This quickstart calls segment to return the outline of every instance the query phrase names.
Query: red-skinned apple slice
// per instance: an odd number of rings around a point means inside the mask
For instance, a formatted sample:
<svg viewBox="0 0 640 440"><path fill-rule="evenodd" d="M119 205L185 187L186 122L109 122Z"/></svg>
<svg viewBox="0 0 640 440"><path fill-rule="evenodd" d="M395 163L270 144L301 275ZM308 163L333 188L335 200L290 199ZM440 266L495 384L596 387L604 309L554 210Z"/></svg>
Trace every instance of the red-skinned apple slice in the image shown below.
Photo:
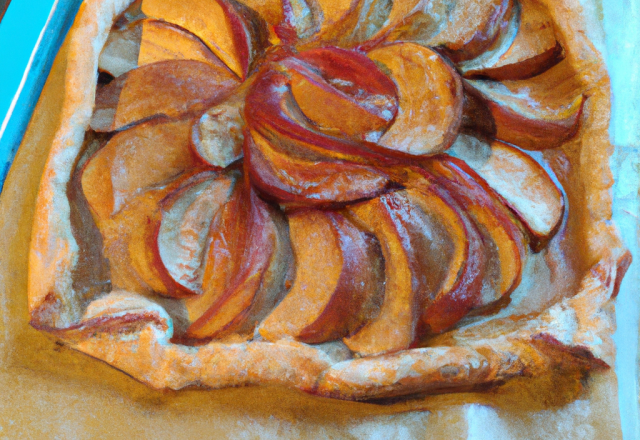
<svg viewBox="0 0 640 440"><path fill-rule="evenodd" d="M512 292L519 283L526 253L523 233L519 229L510 213L490 187L475 172L459 159L447 156L441 156L423 165L434 180L434 184L442 186L459 203L474 222L483 236L487 258L486 273L483 283L481 300L475 305L482 307Z"/></svg>
<svg viewBox="0 0 640 440"><path fill-rule="evenodd" d="M486 255L482 238L478 230L458 203L448 194L443 189L436 186L426 186L422 184L419 190L408 189L407 193L414 204L426 214L442 225L444 231L440 232L439 237L433 237L434 240L448 241L454 249L448 261L448 270L447 275L439 290L427 304L422 314L422 324L427 327L430 333L441 333L454 325L480 303L481 299L483 274L486 264Z"/></svg>
<svg viewBox="0 0 640 440"><path fill-rule="evenodd" d="M490 0L486 1L468 0L457 0L446 17L443 26L438 34L423 44L430 46L442 46L447 52L453 61L458 62L473 58L489 47L494 40L513 6L513 0Z"/></svg>
<svg viewBox="0 0 640 440"><path fill-rule="evenodd" d="M206 339L222 337L230 333L249 333L255 326L272 308L285 290L285 284L291 261L290 248L286 223L282 215L258 198L247 182L236 186L232 198L219 214L219 218L212 226L212 240L206 262L202 296L185 301L191 324L186 333L186 338Z"/></svg>
<svg viewBox="0 0 640 440"><path fill-rule="evenodd" d="M247 222L246 191L246 186L244 182L236 182L234 189L226 203L217 212L210 225L209 246L205 260L205 265L203 275L203 293L185 304L188 312L190 322L194 322L204 314L232 283L242 264L242 255L248 239L249 231Z"/></svg>
<svg viewBox="0 0 640 440"><path fill-rule="evenodd" d="M205 167L206 163L195 155L190 146L191 120L173 121L156 120L143 123L112 137L106 145L92 156L83 169L81 179L83 191L97 222L107 219L121 209L138 194L149 188L161 185L187 171Z"/></svg>
<svg viewBox="0 0 640 440"><path fill-rule="evenodd" d="M463 98L462 83L456 71L443 60L439 54L428 48L412 43L398 43L376 48L367 54L369 58L385 66L398 88L399 99L398 114L393 123L377 143L387 148L413 155L426 155L444 151L453 143L461 122Z"/></svg>
<svg viewBox="0 0 640 440"><path fill-rule="evenodd" d="M158 252L157 241L162 214L160 206L164 198L216 177L214 172L204 172L187 172L166 183L152 187L136 195L126 206L111 217L100 222L99 227L104 240L104 254L110 261L111 280L113 288L178 298L190 296L192 292L174 280L165 268Z"/></svg>
<svg viewBox="0 0 640 440"><path fill-rule="evenodd" d="M220 59L241 79L245 79L255 58L268 44L267 40L268 36L266 26L260 17L254 11L240 3L232 0L195 0L188 2L167 2L163 0L142 0L141 11L149 17L162 19L180 26L190 31L202 40L211 50Z"/></svg>
<svg viewBox="0 0 640 440"><path fill-rule="evenodd" d="M375 236L380 243L385 262L385 288L384 299L378 316L371 320L355 334L345 339L345 343L351 350L364 355L373 355L409 348L419 336L418 321L423 309L431 303L442 289L442 284L451 278L449 270L459 270L456 248L460 247L449 240L453 237L444 229L439 217L432 212L427 213L414 203L406 192L398 191L358 204L349 206L346 211L358 226ZM457 236L457 240L467 240L467 237Z"/></svg>
<svg viewBox="0 0 640 440"><path fill-rule="evenodd" d="M488 51L477 59L461 65L460 67L465 77L486 77L497 80L513 80L530 78L544 72L562 59L563 55L563 50L555 35L553 21L544 7L533 0L519 0L515 19L517 27L512 25L510 31L515 27L516 31L513 38L505 40L493 50Z"/></svg>
<svg viewBox="0 0 640 440"><path fill-rule="evenodd" d="M298 158L286 151L280 144L284 142L275 137L268 139L255 132L245 134L244 156L252 183L266 195L279 203L294 206L327 206L338 205L357 200L374 197L387 189L389 181L385 174L374 167L338 160L331 160L330 156L319 160Z"/></svg>
<svg viewBox="0 0 640 440"><path fill-rule="evenodd" d="M484 102L493 119L495 130L491 135L500 140L511 143L525 149L538 150L557 147L574 135L578 129L584 98L580 91L580 85L573 81L575 74L564 60L540 75L525 80L496 82L492 81L472 80L467 81L479 99ZM471 120L474 116L465 111Z"/></svg>
<svg viewBox="0 0 640 440"><path fill-rule="evenodd" d="M178 26L152 19L142 19L129 24L121 28L116 28L111 31L100 56L98 65L99 69L117 77L140 66L160 61L184 59L202 61L223 68L227 68L198 38Z"/></svg>
<svg viewBox="0 0 640 440"><path fill-rule="evenodd" d="M494 41L512 6L511 0L489 0L485 1L469 0L458 0L454 2L424 2L409 10L402 8L409 13L403 19L398 21L398 25L387 31L384 37L387 41L402 41L413 42L432 47L442 47L454 62L459 62L473 58L481 54ZM416 2L410 1L411 6Z"/></svg>
<svg viewBox="0 0 640 440"><path fill-rule="evenodd" d="M216 66L198 61L188 60L171 60L146 65L125 73L97 91L95 109L90 125L93 130L101 132L118 130L137 122L159 116L175 118L202 111L227 97L239 84L237 79L225 66Z"/></svg>
<svg viewBox="0 0 640 440"><path fill-rule="evenodd" d="M311 34L308 33L304 36L311 41L306 44L298 45L301 50L307 48L309 43L313 45L321 42L325 44L336 44L338 38L346 33L355 26L357 18L356 12L361 2L360 0L316 0L308 3L313 4L315 12L315 32Z"/></svg>
<svg viewBox="0 0 640 440"><path fill-rule="evenodd" d="M537 248L541 247L551 238L561 225L564 212L564 199L561 191L548 174L533 158L516 148L498 141L487 144L469 136L462 135L450 150L451 154L465 161L496 193L500 195L506 204L518 217L530 233Z"/></svg>
<svg viewBox="0 0 640 440"><path fill-rule="evenodd" d="M296 270L295 278L292 288L283 300L260 325L259 332L263 338L274 341L285 338L293 338L306 343L320 343L344 337L354 332L370 317L383 282L382 256L370 238L356 228L340 214L334 212L313 210L302 210L288 216Z"/></svg>
<svg viewBox="0 0 640 440"><path fill-rule="evenodd" d="M333 45L346 48L350 48L365 42L378 35L384 27L389 25L389 18L394 19L398 14L397 9L401 9L395 4L407 2L393 2L385 0L353 0L349 1L331 0L319 0L318 4L322 12L322 17L319 32L297 47L302 50L312 47Z"/></svg>
<svg viewBox="0 0 640 440"><path fill-rule="evenodd" d="M489 47L476 57L468 60L457 63L458 70L467 78L473 78L474 72L481 71L487 66L492 66L510 49L519 31L520 23L520 13L521 9L520 4L517 0L513 0L513 6L504 17L502 25L499 30L496 37Z"/></svg>
<svg viewBox="0 0 640 440"><path fill-rule="evenodd" d="M409 0L392 2L391 7L385 20L368 39L360 44L359 48L365 52L385 42L410 41L420 43L429 39L436 35L442 26L442 18L446 16L448 8L446 2L426 2L418 0Z"/></svg>
<svg viewBox="0 0 640 440"><path fill-rule="evenodd" d="M321 76L330 81L335 79L333 86L353 96L360 94L377 95L392 97L397 93L395 85L373 62L360 52L333 47L327 47L306 51L299 54L294 58L304 62L316 69Z"/></svg>
<svg viewBox="0 0 640 440"><path fill-rule="evenodd" d="M303 153L307 151L325 156L330 154L335 160L346 160L357 163L368 163L378 165L390 165L397 164L399 160L391 156L393 152L376 144L364 141L360 142L351 139L334 137L316 130L302 113L291 94L289 76L279 70L287 68L283 66L278 69L270 69L263 72L256 78L250 89L245 106L245 120L249 128L265 137L277 136L286 139L288 143L299 144L295 149ZM336 69L340 69L342 64L331 62L324 66L327 78ZM387 78L387 82L395 89L394 83ZM331 51L327 51L327 56L330 57ZM371 77L377 78L378 74ZM316 52L310 51L311 55Z"/></svg>
<svg viewBox="0 0 640 440"><path fill-rule="evenodd" d="M240 173L232 170L213 179L196 184L174 193L164 199L161 203L162 214L157 239L157 250L164 267L174 280L188 290L197 294L202 293L202 279L204 268L203 260L206 252L209 230L214 217L219 208L225 204L237 179L241 178Z"/></svg>
<svg viewBox="0 0 640 440"><path fill-rule="evenodd" d="M394 112L387 108L395 109L390 100L386 100L380 105L369 105L363 100L358 100L335 88L321 77L312 73L307 69L291 72L291 92L302 113L317 126L319 130L333 135L366 140L377 140L393 118Z"/></svg>
<svg viewBox="0 0 640 440"><path fill-rule="evenodd" d="M291 92L295 101L301 112L327 134L376 142L396 115L398 108L397 90L393 82L369 59L360 53L336 48L322 48L304 52L293 58L289 58L281 62L291 76L290 82Z"/></svg>

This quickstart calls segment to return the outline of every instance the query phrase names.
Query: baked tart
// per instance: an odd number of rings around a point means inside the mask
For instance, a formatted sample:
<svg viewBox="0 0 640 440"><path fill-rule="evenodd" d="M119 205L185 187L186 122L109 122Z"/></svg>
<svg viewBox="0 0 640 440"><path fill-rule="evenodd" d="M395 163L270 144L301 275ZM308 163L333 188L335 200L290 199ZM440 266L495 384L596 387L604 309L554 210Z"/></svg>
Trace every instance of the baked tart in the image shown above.
<svg viewBox="0 0 640 440"><path fill-rule="evenodd" d="M485 389L517 377L532 377L571 367L585 373L613 366L611 301L631 260L611 221L608 78L601 59L586 38L570 1L502 0L417 1L191 0L86 0L71 31L61 122L40 184L29 265L30 324L156 388L221 387L272 383L327 397L356 400Z"/></svg>

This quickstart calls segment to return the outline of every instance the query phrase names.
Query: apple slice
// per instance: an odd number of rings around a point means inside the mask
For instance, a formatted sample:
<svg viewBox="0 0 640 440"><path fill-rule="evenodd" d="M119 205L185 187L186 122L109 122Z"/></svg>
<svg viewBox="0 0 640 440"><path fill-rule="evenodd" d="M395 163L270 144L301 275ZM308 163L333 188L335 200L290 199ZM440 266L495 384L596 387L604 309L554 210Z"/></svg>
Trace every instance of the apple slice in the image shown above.
<svg viewBox="0 0 640 440"><path fill-rule="evenodd" d="M198 155L207 162L216 167L225 168L243 156L242 148L244 141L243 129L245 124L242 115L244 108L244 98L235 94L232 98L210 108L203 115L193 128L192 138L194 147Z"/></svg>
<svg viewBox="0 0 640 440"><path fill-rule="evenodd" d="M393 117L393 113L384 107L393 107L387 99L379 106L375 105L367 106L344 93L334 88L326 81L319 76L308 73L304 75L293 71L291 81L291 91L295 100L303 114L317 126L319 130L341 136L371 140L377 140Z"/></svg>
<svg viewBox="0 0 640 440"><path fill-rule="evenodd" d="M477 56L491 45L508 16L513 5L513 0L489 0L485 1L471 0L457 0L444 20L443 26L437 34L424 43L429 46L442 46L447 52L453 61L458 62L470 59Z"/></svg>
<svg viewBox="0 0 640 440"><path fill-rule="evenodd" d="M482 235L487 259L485 275L483 280L481 300L475 306L481 307L491 303L512 292L520 282L522 269L526 256L524 237L507 209L493 191L475 172L459 159L443 155L423 165L434 178L434 184L442 187L463 207Z"/></svg>
<svg viewBox="0 0 640 440"><path fill-rule="evenodd" d="M99 132L119 130L137 122L159 116L176 118L202 111L227 97L239 83L233 74L223 66L216 66L198 61L188 60L171 60L145 65L122 75L97 91L95 109L90 124L92 129Z"/></svg>
<svg viewBox="0 0 640 440"><path fill-rule="evenodd" d="M81 179L82 188L98 226L102 220L107 219L120 210L136 196L149 188L162 185L187 171L205 167L206 163L196 156L190 147L191 120L173 121L154 120L136 126L113 136L106 145L95 153L83 167Z"/></svg>
<svg viewBox="0 0 640 440"><path fill-rule="evenodd" d="M441 24L440 19L446 12L447 7L444 2L428 3L418 0L406 0L408 1L376 2L381 4L375 8L368 8L369 11L376 12L359 24L359 27L366 27L368 23L372 22L367 30L368 38L353 41L361 52L367 52L386 42L409 41L420 42L435 35ZM341 47L352 47L351 41L347 40Z"/></svg>
<svg viewBox="0 0 640 440"><path fill-rule="evenodd" d="M319 0L318 4L322 13L319 32L297 47L302 50L322 45L326 46L333 45L345 48L350 48L366 42L379 34L383 27L387 24L394 7L396 8L395 15L398 14L396 3L407 3L405 2L394 2L386 0L352 0L348 1L332 0Z"/></svg>
<svg viewBox="0 0 640 440"><path fill-rule="evenodd" d="M467 64L463 63L460 67L465 77L486 77L497 80L513 80L530 78L543 72L559 62L563 57L563 50L555 35L553 20L543 6L532 0L519 0L518 5L519 9L517 31L508 45L504 44L489 58L481 55L482 60L472 60Z"/></svg>
<svg viewBox="0 0 640 440"><path fill-rule="evenodd" d="M326 211L306 210L289 214L289 224L296 269L295 280L291 289L283 300L261 324L258 330L263 338L273 341L290 337L307 343L320 343L341 338L356 331L371 314L372 305L382 292L383 278L382 256L373 242L340 214Z"/></svg>
<svg viewBox="0 0 640 440"><path fill-rule="evenodd" d="M160 206L163 199L191 187L215 178L215 173L206 171L204 172L186 172L167 182L148 188L138 194L125 206L111 217L101 220L98 224L103 239L104 255L110 262L111 281L113 289L123 289L148 294L157 294L170 297L180 298L192 295L191 291L175 281L167 271L158 253L157 240L162 214Z"/></svg>
<svg viewBox="0 0 640 440"><path fill-rule="evenodd" d="M249 210L246 205L247 192L245 181L240 181L235 184L232 192L228 200L216 213L210 226L208 239L209 245L205 259L202 294L185 303L190 322L194 322L208 311L213 303L221 297L226 289L231 285L243 262L242 257L250 231L247 219Z"/></svg>
<svg viewBox="0 0 640 440"><path fill-rule="evenodd" d="M447 330L470 312L481 300L483 274L486 263L486 254L480 233L463 209L447 192L437 186L423 187L419 189L408 189L407 193L414 204L425 214L440 224L442 229L438 235L434 234L429 238L446 242L439 244L441 251L450 247L449 256L446 260L447 273L439 289L423 309L421 322L431 333L440 333Z"/></svg>
<svg viewBox="0 0 640 440"><path fill-rule="evenodd" d="M169 2L162 0L142 0L141 11L149 17L162 19L180 26L190 31L202 40L211 50L220 59L242 80L246 78L254 60L268 44L268 34L265 24L256 12L240 3L232 0L193 0L189 2Z"/></svg>
<svg viewBox="0 0 640 440"><path fill-rule="evenodd" d="M532 242L538 249L545 245L561 225L565 207L562 192L544 169L530 156L516 148L498 141L487 144L469 136L462 135L450 150L451 154L465 161L496 193L500 195L506 204L519 218L532 236Z"/></svg>
<svg viewBox="0 0 640 440"><path fill-rule="evenodd" d="M197 294L202 293L202 279L204 268L203 262L206 248L209 230L214 217L219 208L225 204L237 179L241 177L238 171L233 170L215 178L193 185L170 195L161 202L161 219L157 239L157 248L161 261L171 277L186 289Z"/></svg>
<svg viewBox="0 0 640 440"><path fill-rule="evenodd" d="M389 41L399 41L414 42L426 46L443 48L455 63L474 58L479 55L491 45L504 23L512 6L512 0L460 0L453 2L420 2L416 5L414 0L410 0L406 5L399 6L399 12L406 14L401 20L396 19L398 24L385 32L384 40Z"/></svg>
<svg viewBox="0 0 640 440"><path fill-rule="evenodd" d="M495 123L495 133L490 133L500 140L511 143L525 149L538 150L557 147L577 133L584 99L579 86L573 79L575 75L570 66L563 61L540 75L525 80L496 82L492 81L472 80L467 81L487 107ZM469 118L474 119L474 115L468 114Z"/></svg>
<svg viewBox="0 0 640 440"><path fill-rule="evenodd" d="M354 27L357 16L356 12L359 8L360 0L315 0L308 3L315 13L315 21L314 32L300 37L311 40L311 44L318 44L318 42L322 42L326 44L336 44L339 36L344 34ZM308 48L308 45L304 44L297 46L302 50Z"/></svg>
<svg viewBox="0 0 640 440"><path fill-rule="evenodd" d="M319 130L331 135L347 137L359 140L377 141L396 114L398 101L396 88L393 82L367 57L357 52L334 48L322 48L304 52L293 58L289 58L281 62L291 76L290 85L292 95L301 112L315 124Z"/></svg>
<svg viewBox="0 0 640 440"><path fill-rule="evenodd" d="M418 322L424 307L428 307L443 288L443 283L451 283L450 270L460 270L459 248L469 244L455 243L451 240L468 240L463 235L453 236L445 228L441 217L434 211L423 211L405 191L396 191L369 201L350 206L345 210L357 225L377 238L381 245L385 263L385 286L384 299L378 316L368 322L358 332L343 341L353 351L363 355L373 355L405 349L411 346L419 335Z"/></svg>
<svg viewBox="0 0 640 440"><path fill-rule="evenodd" d="M378 165L390 165L399 163L392 155L393 151L374 143L335 136L322 132L302 113L291 92L289 70L295 68L289 65L290 58L279 63L278 69L265 70L258 75L251 86L246 100L245 119L248 127L266 137L277 137L292 145L292 152L296 150L299 157L308 153L325 157L329 155L336 160L346 160L356 163ZM373 95L379 89L385 97L395 93L395 86L391 80L379 71L373 62L363 56L357 58L367 61L362 66L349 60L350 56L344 56L345 52L351 54L351 51L326 48L305 52L295 57L303 60L293 60L294 64L301 61L312 65L323 78L342 78L347 80L341 84L334 82L333 86L349 94L358 94L358 88L362 88L365 94ZM374 65L375 75L365 67Z"/></svg>
<svg viewBox="0 0 640 440"><path fill-rule="evenodd" d="M198 339L220 338L231 333L250 333L255 326L273 307L283 294L292 258L285 221L281 214L259 199L247 182L237 185L231 199L220 212L211 229L211 244L207 257L203 282L203 294L185 302L191 324L186 333L186 337Z"/></svg>
<svg viewBox="0 0 640 440"><path fill-rule="evenodd" d="M208 63L220 68L227 68L197 37L181 28L172 24L150 19L143 19L111 31L99 58L98 68L116 77L140 66L160 61L186 59Z"/></svg>
<svg viewBox="0 0 640 440"><path fill-rule="evenodd" d="M281 140L276 137L268 139L255 132L245 135L244 154L252 184L279 203L294 206L328 206L376 196L387 189L389 181L383 172L374 167L338 160L332 160L331 156L315 157L311 154L307 155L308 159L297 157L287 151L286 138Z"/></svg>
<svg viewBox="0 0 640 440"><path fill-rule="evenodd" d="M496 37L489 47L477 56L471 59L457 63L458 70L467 78L472 78L476 75L482 77L481 73L488 66L492 66L499 61L502 56L510 49L514 42L519 31L520 26L521 12L520 1L513 0L513 6L504 17L502 25L499 30Z"/></svg>
<svg viewBox="0 0 640 440"><path fill-rule="evenodd" d="M398 88L399 102L398 115L393 123L377 143L387 148L413 155L425 155L441 152L448 148L455 139L461 122L463 97L461 80L455 71L439 54L428 48L412 43L397 43L375 49L367 54L369 58L385 66Z"/></svg>

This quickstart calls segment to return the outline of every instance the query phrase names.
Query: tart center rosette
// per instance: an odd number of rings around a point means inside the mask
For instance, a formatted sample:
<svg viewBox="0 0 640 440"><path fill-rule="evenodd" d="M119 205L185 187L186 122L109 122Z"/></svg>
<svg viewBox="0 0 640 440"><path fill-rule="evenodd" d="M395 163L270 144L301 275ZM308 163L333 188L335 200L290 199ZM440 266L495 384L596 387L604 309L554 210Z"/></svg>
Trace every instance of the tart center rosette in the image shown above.
<svg viewBox="0 0 640 440"><path fill-rule="evenodd" d="M353 353L372 356L413 347L429 335L446 331L470 313L486 313L508 302L508 295L519 285L528 247L539 252L561 226L565 206L561 190L543 167L521 148L539 150L558 146L576 132L583 99L565 80L567 70L548 15L532 1L456 2L449 8L374 1L340 5L322 1L305 4L294 2L239 3L229 0L199 0L188 3L147 0L135 3L114 26L100 58L101 81L98 86L91 130L111 133L82 168L82 188L102 237L114 288L168 298L180 341L201 342L235 336L314 343L342 340Z"/></svg>

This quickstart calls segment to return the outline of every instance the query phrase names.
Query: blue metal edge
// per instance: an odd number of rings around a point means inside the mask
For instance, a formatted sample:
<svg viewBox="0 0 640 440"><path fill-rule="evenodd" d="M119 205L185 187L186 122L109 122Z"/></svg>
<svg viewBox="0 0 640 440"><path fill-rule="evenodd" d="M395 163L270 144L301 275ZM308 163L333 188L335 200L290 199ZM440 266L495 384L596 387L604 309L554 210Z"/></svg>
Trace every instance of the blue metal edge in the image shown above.
<svg viewBox="0 0 640 440"><path fill-rule="evenodd" d="M0 152L6 152L6 157L0 157L0 194L11 165L20 145L55 58L71 26L83 0L62 0L54 4L50 19L45 27L43 36L37 49L23 87L0 141Z"/></svg>

